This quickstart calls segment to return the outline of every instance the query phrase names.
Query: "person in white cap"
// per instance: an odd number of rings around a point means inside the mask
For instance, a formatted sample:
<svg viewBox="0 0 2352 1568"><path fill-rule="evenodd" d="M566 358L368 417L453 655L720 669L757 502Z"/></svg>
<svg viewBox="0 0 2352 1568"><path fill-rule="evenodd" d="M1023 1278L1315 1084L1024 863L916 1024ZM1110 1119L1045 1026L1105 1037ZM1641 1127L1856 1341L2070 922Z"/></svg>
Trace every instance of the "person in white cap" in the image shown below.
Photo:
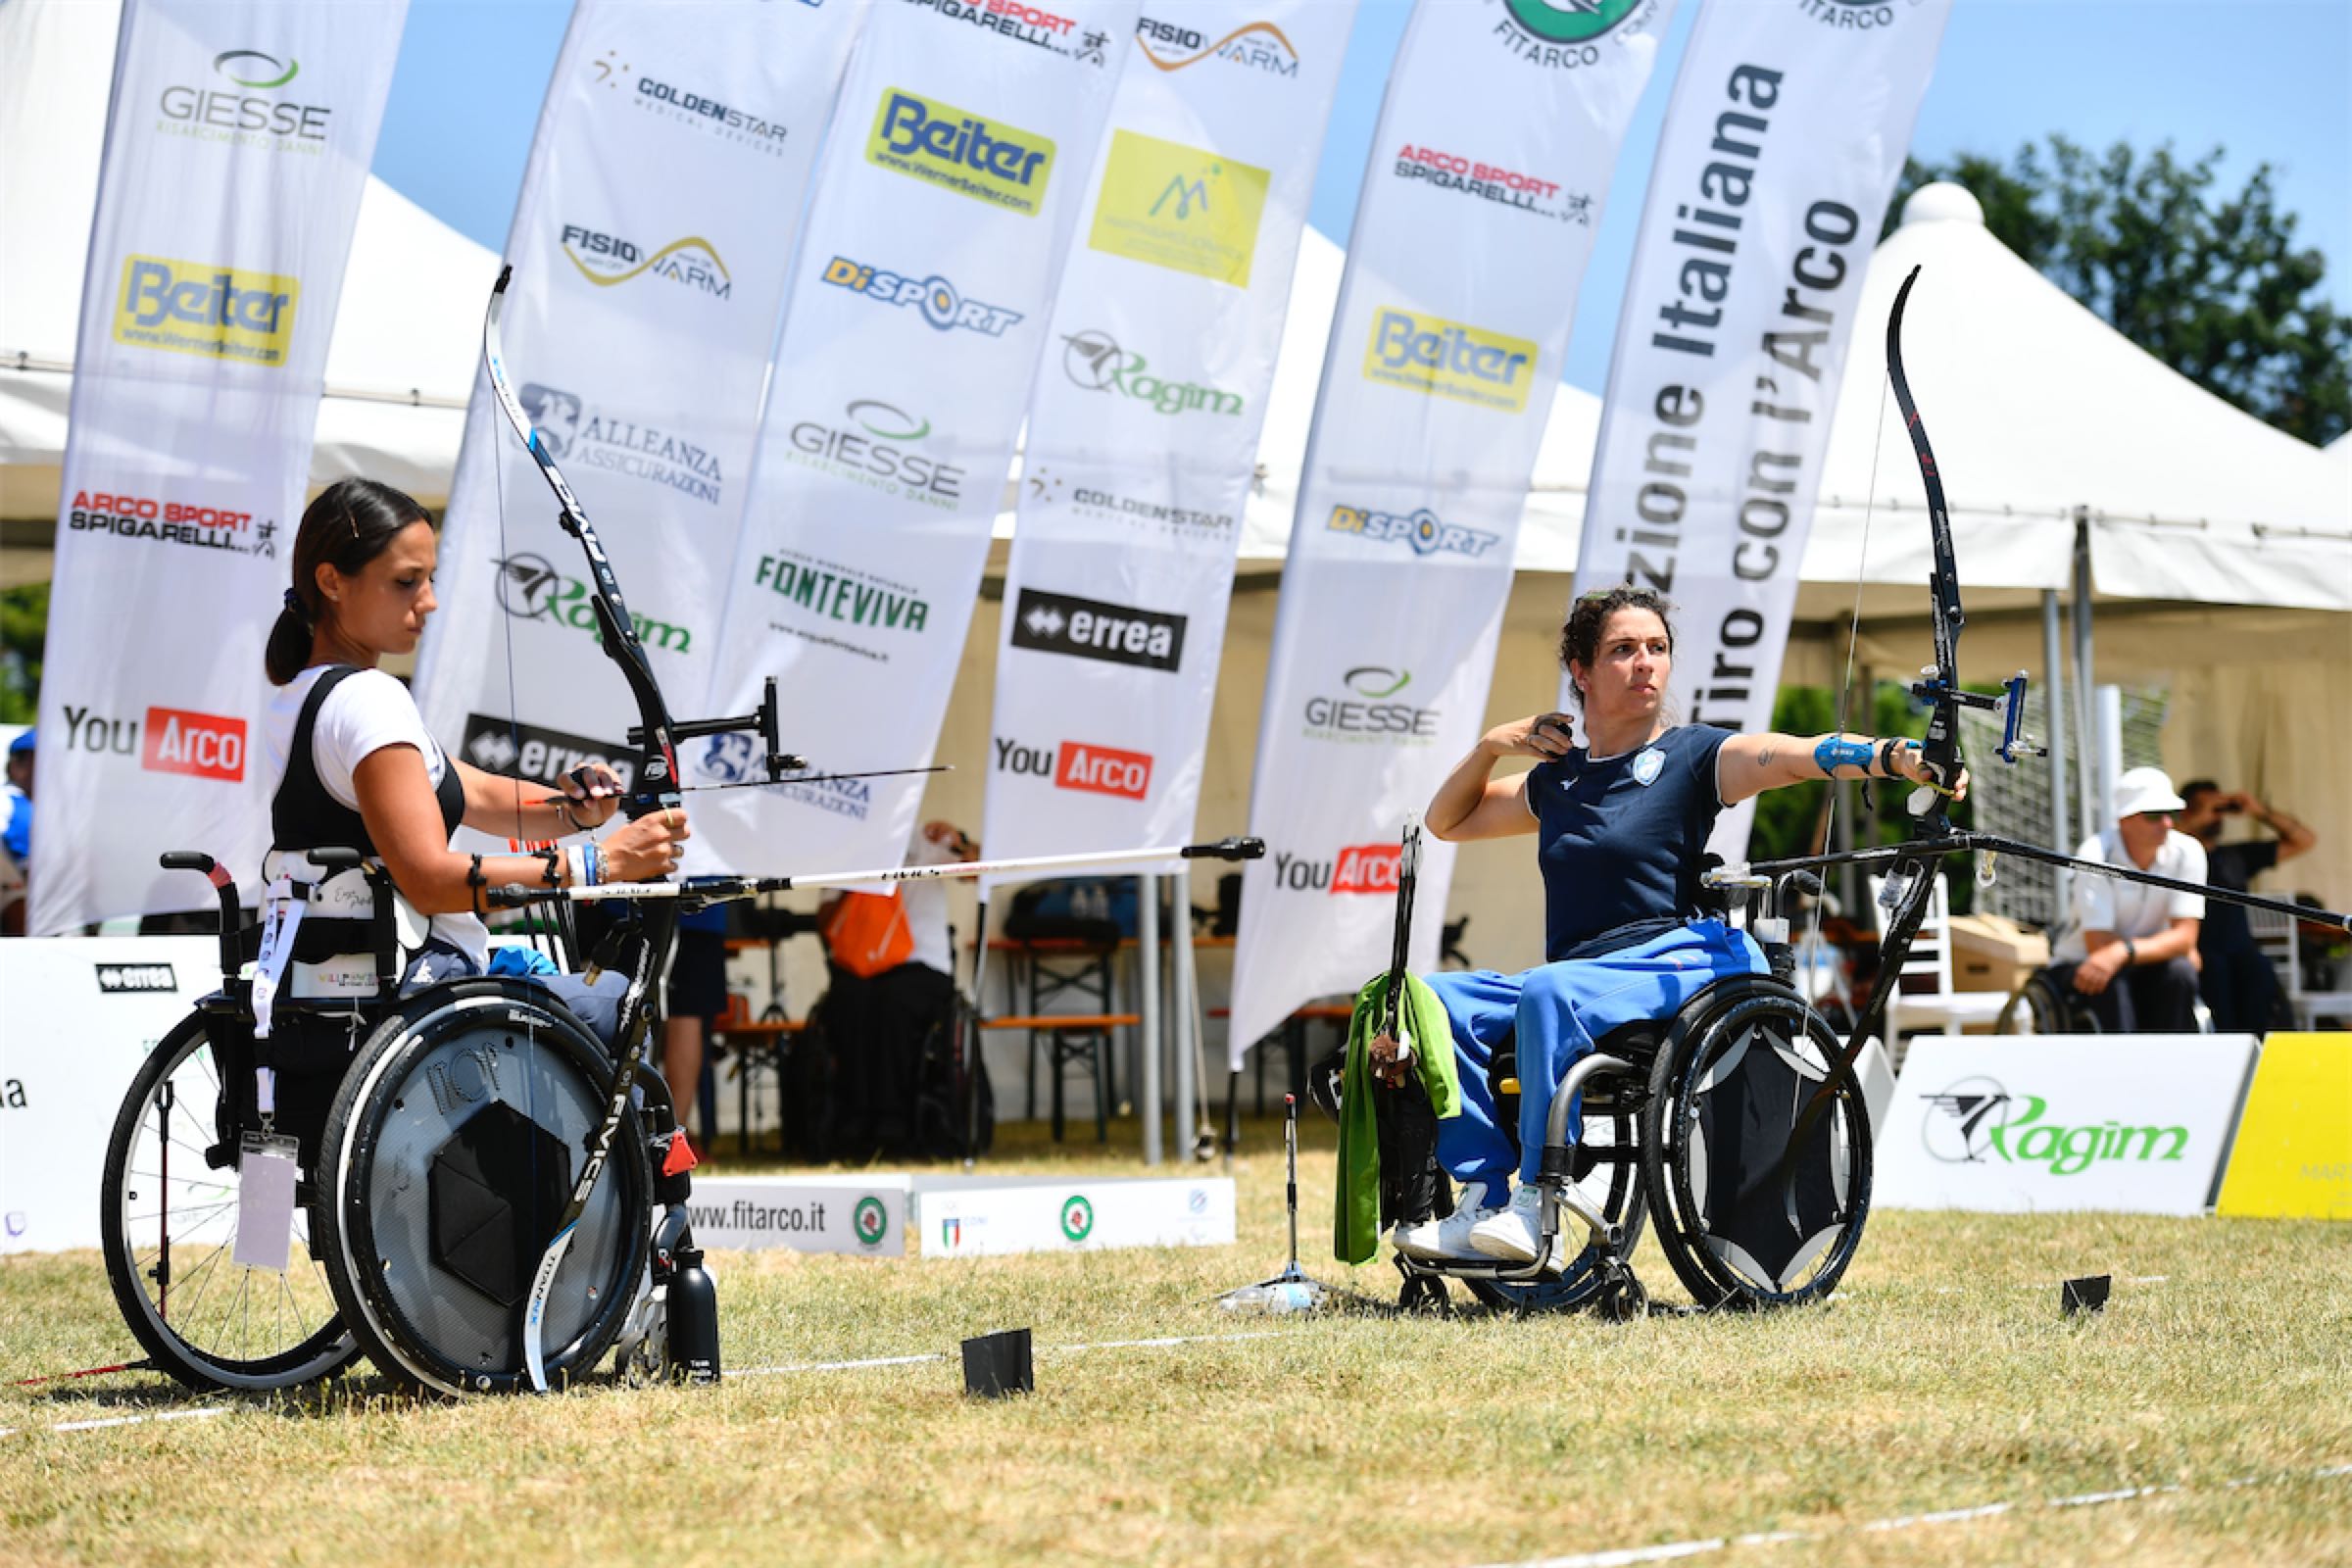
<svg viewBox="0 0 2352 1568"><path fill-rule="evenodd" d="M2079 871L2073 880L2073 924L2053 950L2053 978L2087 997L2103 1030L2115 1033L2193 1033L2199 985L2197 948L2205 906L2204 897ZM2143 767L2127 770L2116 783L2115 825L2083 842L2076 857L2201 884L2208 879L2204 846L2174 827L2174 814L2185 805L2161 767Z"/></svg>

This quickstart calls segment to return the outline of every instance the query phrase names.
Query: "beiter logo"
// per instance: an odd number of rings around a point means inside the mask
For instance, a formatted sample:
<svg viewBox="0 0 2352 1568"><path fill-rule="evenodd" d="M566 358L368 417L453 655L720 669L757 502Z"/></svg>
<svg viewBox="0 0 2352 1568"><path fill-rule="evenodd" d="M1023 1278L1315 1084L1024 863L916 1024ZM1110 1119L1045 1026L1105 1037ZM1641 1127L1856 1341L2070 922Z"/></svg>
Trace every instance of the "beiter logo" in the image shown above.
<svg viewBox="0 0 2352 1568"><path fill-rule="evenodd" d="M864 153L868 162L958 194L1031 217L1041 210L1054 166L1054 142L1021 128L986 120L948 104L896 88L886 88Z"/></svg>
<svg viewBox="0 0 2352 1568"><path fill-rule="evenodd" d="M269 368L282 367L289 352L300 283L295 276L242 270L227 267L133 254L126 258L112 334L116 341L131 346L220 359L231 359Z"/></svg>
<svg viewBox="0 0 2352 1568"><path fill-rule="evenodd" d="M1364 378L1403 390L1444 397L1513 414L1524 412L1533 378L1530 372L1540 353L1537 343L1459 322L1396 308L1375 311L1362 368Z"/></svg>
<svg viewBox="0 0 2352 1568"><path fill-rule="evenodd" d="M1010 643L1016 648L1173 672L1181 662L1187 617L1023 587L1020 591L1012 619Z"/></svg>

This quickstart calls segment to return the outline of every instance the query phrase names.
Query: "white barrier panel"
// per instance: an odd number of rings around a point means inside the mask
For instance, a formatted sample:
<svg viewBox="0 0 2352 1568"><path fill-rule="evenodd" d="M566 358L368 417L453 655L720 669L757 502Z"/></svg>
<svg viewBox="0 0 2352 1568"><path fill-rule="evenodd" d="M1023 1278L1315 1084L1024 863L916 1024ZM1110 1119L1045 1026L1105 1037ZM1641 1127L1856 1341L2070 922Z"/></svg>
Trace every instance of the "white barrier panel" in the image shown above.
<svg viewBox="0 0 2352 1568"><path fill-rule="evenodd" d="M2101 1210L2196 1215L2210 1206L2243 1102L2258 1048L2252 1036L2114 1036L2006 1039L1915 1038L1879 1132L1876 1205L1883 1208L1954 1208L1981 1211Z"/></svg>
<svg viewBox="0 0 2352 1568"><path fill-rule="evenodd" d="M95 1248L101 1245L99 1196L106 1145L120 1102L144 1055L220 982L218 942L204 937L30 939L0 942L0 1252Z"/></svg>
<svg viewBox="0 0 2352 1568"><path fill-rule="evenodd" d="M910 1181L905 1174L860 1173L856 1175L697 1179L688 1207L696 1245L708 1249L771 1250L897 1257L906 1256Z"/></svg>
<svg viewBox="0 0 2352 1568"><path fill-rule="evenodd" d="M1207 1247L1233 1244L1237 1239L1235 1186L1232 1178L1146 1179L1060 1177L917 1176L913 1181L913 1211L918 1250L926 1256L963 1256L1177 1246Z"/></svg>

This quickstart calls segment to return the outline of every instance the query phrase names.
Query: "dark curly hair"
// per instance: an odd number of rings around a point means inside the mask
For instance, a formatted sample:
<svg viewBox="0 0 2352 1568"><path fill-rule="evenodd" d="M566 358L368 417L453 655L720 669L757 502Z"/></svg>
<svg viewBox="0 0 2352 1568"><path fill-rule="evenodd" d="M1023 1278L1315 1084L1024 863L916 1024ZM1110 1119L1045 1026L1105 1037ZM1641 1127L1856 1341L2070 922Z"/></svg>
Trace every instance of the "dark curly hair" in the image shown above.
<svg viewBox="0 0 2352 1568"><path fill-rule="evenodd" d="M1564 670L1577 662L1590 667L1596 657L1599 641L1611 615L1624 609L1641 609L1655 613L1665 628L1670 652L1673 646L1672 604L1652 589L1622 583L1586 592L1577 597L1560 631L1559 660ZM1581 710L1584 701L1582 690L1572 686L1573 697Z"/></svg>
<svg viewBox="0 0 2352 1568"><path fill-rule="evenodd" d="M290 591L265 646L265 667L271 684L283 686L301 672L308 661L320 612L317 573L320 564L332 564L341 574L355 575L385 550L397 535L417 521L432 522L430 514L416 500L390 486L366 478L346 478L329 485L304 512L293 547Z"/></svg>

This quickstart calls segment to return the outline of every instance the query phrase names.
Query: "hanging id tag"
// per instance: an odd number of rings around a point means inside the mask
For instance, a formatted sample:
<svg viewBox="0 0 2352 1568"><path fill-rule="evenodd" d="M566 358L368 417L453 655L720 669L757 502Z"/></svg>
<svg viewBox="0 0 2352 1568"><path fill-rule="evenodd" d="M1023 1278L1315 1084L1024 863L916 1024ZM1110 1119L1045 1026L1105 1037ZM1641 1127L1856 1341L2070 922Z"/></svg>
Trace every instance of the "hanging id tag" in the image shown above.
<svg viewBox="0 0 2352 1568"><path fill-rule="evenodd" d="M299 1160L299 1144L291 1137L247 1132L240 1141L238 1214L232 1259L241 1266L286 1273L289 1262Z"/></svg>

